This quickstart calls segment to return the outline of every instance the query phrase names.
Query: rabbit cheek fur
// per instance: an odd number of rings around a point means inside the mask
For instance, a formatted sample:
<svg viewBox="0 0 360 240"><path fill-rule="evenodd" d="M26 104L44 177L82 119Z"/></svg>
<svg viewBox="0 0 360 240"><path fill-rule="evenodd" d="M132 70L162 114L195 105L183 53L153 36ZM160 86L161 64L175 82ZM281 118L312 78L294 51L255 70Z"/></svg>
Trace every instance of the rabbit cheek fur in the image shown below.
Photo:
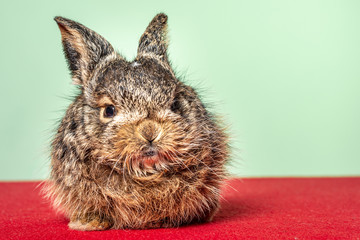
<svg viewBox="0 0 360 240"><path fill-rule="evenodd" d="M69 227L78 230L102 230L110 228L119 229L129 228L138 229L165 227L173 227L194 222L210 221L219 207L219 191L220 185L225 176L224 165L228 155L227 138L212 115L207 112L194 90L177 79L168 61L166 50L167 46L166 35L167 16L159 13L151 22L140 40L137 57L133 62L129 62L119 55L104 38L79 23L60 17L55 18L61 31L64 50L72 75L74 83L80 86L81 92L70 106L61 122L52 144L51 165L51 174L44 189L47 197L51 199L56 209L64 213L70 220ZM103 114L107 106L114 106L115 112L109 118Z"/></svg>

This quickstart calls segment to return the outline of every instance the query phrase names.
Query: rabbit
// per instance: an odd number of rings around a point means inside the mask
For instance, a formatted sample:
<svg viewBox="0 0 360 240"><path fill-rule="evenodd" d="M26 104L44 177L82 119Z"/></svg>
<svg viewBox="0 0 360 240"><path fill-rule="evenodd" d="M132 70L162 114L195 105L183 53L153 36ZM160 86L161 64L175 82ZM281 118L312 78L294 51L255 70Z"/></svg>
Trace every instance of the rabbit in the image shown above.
<svg viewBox="0 0 360 240"><path fill-rule="evenodd" d="M136 58L131 63L115 51L108 41L98 34L79 23L63 17L54 18L61 32L63 49L74 84L78 86L80 92L68 108L58 127L51 145L51 171L44 190L53 207L68 218L70 229L86 231L113 229L143 229L176 227L187 224L211 221L219 208L220 188L227 175L225 168L229 153L228 136L223 125L214 115L207 111L194 89L180 81L171 66L167 53L167 15L160 13L153 18L140 39Z"/></svg>

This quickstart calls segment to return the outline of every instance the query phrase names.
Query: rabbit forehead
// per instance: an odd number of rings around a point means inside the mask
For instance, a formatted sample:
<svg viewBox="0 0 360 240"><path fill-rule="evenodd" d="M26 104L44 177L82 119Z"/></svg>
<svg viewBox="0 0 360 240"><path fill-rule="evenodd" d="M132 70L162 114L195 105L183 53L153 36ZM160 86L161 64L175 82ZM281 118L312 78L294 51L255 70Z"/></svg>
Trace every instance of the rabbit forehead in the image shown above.
<svg viewBox="0 0 360 240"><path fill-rule="evenodd" d="M133 106L135 102L141 105L145 103L152 105L167 105L169 101L173 98L173 94L179 81L174 76L171 70L167 69L153 61L146 60L148 61L134 62L114 61L103 69L93 80L93 95L108 95L116 102L122 105L126 103L127 99Z"/></svg>

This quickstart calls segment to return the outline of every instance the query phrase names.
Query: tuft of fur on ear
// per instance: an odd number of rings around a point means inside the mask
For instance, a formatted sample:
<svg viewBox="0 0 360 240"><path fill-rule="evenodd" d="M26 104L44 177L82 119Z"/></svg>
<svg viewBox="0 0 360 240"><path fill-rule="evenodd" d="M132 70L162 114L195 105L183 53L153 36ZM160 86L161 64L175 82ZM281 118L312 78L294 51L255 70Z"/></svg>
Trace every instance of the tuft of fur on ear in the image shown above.
<svg viewBox="0 0 360 240"><path fill-rule="evenodd" d="M109 57L112 58L116 58L116 53L110 43L97 33L77 22L61 17L55 17L54 19L58 24L62 37L63 49L72 75L73 83L82 86L88 81L91 74L97 64L104 59Z"/></svg>
<svg viewBox="0 0 360 240"><path fill-rule="evenodd" d="M138 51L138 57L147 56L163 61L167 62L167 20L168 18L166 14L162 13L156 15L150 23L141 37L139 42Z"/></svg>

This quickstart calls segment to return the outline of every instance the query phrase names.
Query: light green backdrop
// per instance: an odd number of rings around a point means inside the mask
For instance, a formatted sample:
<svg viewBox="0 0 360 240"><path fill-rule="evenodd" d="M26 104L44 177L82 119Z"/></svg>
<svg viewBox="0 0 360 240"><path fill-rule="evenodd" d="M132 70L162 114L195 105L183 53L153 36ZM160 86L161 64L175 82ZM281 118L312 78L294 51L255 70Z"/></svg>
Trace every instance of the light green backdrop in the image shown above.
<svg viewBox="0 0 360 240"><path fill-rule="evenodd" d="M69 73L61 50L60 33L52 17L59 15L79 21L104 36L122 53L130 59L135 56L138 40L148 23L156 13L163 11L169 15L170 57L177 70L187 75L187 82L199 88L201 93L229 123L235 149L234 162L229 168L231 172L240 176L299 176L360 175L360 1L303 0L239 1L164 1L63 1L2 1L0 7L0 57L1 95L0 143L1 151L0 179L11 180L42 179L48 174L48 146L58 120L70 102L66 97L74 95L75 87L71 84Z"/></svg>

